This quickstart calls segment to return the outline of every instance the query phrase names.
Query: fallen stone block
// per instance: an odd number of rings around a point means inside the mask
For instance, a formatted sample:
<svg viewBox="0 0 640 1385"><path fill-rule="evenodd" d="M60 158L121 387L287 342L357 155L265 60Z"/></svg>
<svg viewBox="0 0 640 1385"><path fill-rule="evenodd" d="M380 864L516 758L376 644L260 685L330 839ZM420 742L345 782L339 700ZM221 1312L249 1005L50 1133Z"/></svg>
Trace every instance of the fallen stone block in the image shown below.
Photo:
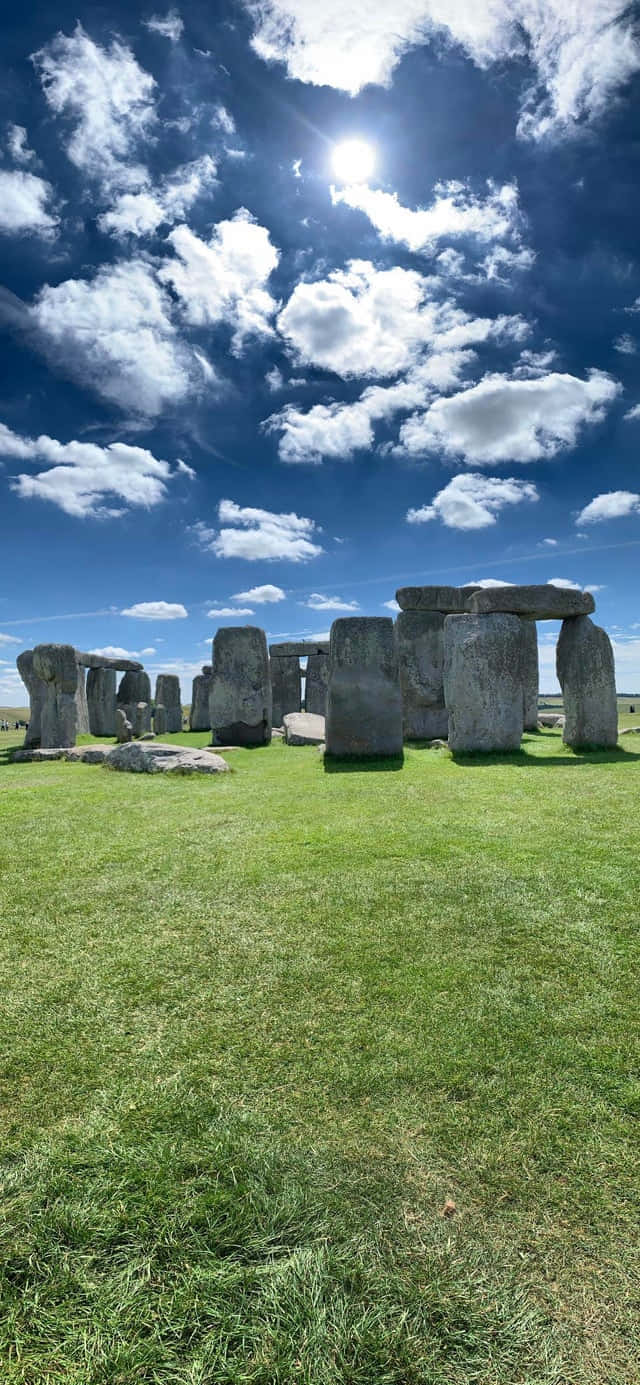
<svg viewBox="0 0 640 1385"><path fill-rule="evenodd" d="M214 774L228 772L229 766L219 754L212 754L210 750L181 746L174 743L132 741L112 748L105 761L106 768L135 773L173 773L178 774L197 773Z"/></svg>
<svg viewBox="0 0 640 1385"><path fill-rule="evenodd" d="M284 737L287 745L294 746L322 744L325 738L325 717L318 714L298 712L287 714L284 718Z"/></svg>

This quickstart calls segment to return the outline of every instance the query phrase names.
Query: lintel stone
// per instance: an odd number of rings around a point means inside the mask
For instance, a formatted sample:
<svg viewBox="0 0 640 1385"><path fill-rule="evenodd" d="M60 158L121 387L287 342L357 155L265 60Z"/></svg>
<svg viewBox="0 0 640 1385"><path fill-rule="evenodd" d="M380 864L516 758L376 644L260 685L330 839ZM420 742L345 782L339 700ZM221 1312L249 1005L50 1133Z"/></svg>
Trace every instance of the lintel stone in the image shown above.
<svg viewBox="0 0 640 1385"><path fill-rule="evenodd" d="M592 593L557 587L551 584L535 585L517 585L477 590L469 599L466 608L469 613L478 615L501 613L518 615L523 619L536 620L557 619L561 620L591 614L595 609L595 602Z"/></svg>

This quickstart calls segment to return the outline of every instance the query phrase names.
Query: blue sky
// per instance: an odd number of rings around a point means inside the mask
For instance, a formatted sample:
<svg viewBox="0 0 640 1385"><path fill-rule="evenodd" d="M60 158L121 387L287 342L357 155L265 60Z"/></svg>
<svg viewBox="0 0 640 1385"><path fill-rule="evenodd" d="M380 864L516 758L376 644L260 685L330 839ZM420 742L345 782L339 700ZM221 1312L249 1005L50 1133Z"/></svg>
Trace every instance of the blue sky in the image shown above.
<svg viewBox="0 0 640 1385"><path fill-rule="evenodd" d="M256 623L273 639L323 635L339 613L385 614L397 586L408 582L557 581L595 590L597 616L614 641L620 690L640 691L640 486L637 457L640 434L640 264L637 253L640 33L622 0L584 0L572 16L564 0L324 0L252 0L178 8L58 3L15 11L5 36L0 127L0 347L0 480L3 508L0 602L0 703L21 704L25 696L13 663L20 649L48 639L141 655L149 672L179 671L185 698L219 624ZM555 626L539 626L542 687L552 689Z"/></svg>

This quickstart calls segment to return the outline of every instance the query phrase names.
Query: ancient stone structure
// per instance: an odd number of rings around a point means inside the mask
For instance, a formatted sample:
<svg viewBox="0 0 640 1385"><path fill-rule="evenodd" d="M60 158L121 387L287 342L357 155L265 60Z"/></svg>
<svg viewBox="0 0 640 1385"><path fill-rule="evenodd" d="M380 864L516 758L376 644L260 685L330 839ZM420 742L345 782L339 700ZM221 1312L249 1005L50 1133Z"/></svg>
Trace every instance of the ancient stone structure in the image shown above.
<svg viewBox="0 0 640 1385"><path fill-rule="evenodd" d="M453 752L484 752L517 750L520 745L523 729L522 633L520 619L513 614L498 613L489 615L459 614L446 617L444 627L444 682L445 700L448 711L448 743Z"/></svg>
<svg viewBox="0 0 640 1385"><path fill-rule="evenodd" d="M291 712L301 711L301 675L300 658L307 658L305 678L305 711L324 716L326 708L326 692L328 683L329 641L288 641L269 646L271 668L274 728L282 725L284 716Z"/></svg>
<svg viewBox="0 0 640 1385"><path fill-rule="evenodd" d="M113 736L116 732L116 669L102 666L98 668L90 667L88 671L86 689L89 719L89 728L92 735L99 736Z"/></svg>
<svg viewBox="0 0 640 1385"><path fill-rule="evenodd" d="M136 741L128 745L119 745L111 749L105 760L106 768L137 773L173 773L177 774L196 773L215 774L228 772L229 766L221 756L204 749L189 747L174 743Z"/></svg>
<svg viewBox="0 0 640 1385"><path fill-rule="evenodd" d="M163 704L156 702L154 707L153 718L153 724L155 735L163 735L167 733L167 718L166 709Z"/></svg>
<svg viewBox="0 0 640 1385"><path fill-rule="evenodd" d="M606 632L585 615L563 620L556 652L557 675L563 692L565 721L562 741L575 748L590 747L615 747L618 739L618 719L613 650Z"/></svg>
<svg viewBox="0 0 640 1385"><path fill-rule="evenodd" d="M131 741L133 733L132 723L128 718L123 708L117 708L116 713L116 738L119 743L126 743Z"/></svg>
<svg viewBox="0 0 640 1385"><path fill-rule="evenodd" d="M58 701L57 706L64 709L64 714L54 713L55 688L66 699L73 681L68 645L42 645L31 651L24 651L17 659L18 669L28 691L31 705L29 726L25 740L25 747L41 745L47 748L42 740L42 711L47 706L47 736L58 733L74 737L70 742L57 741L55 745L74 744L76 734L112 735L116 734L116 703L115 672L119 669L132 678L142 674L143 688L150 694L149 680L138 661L73 650L76 672L74 693L75 707L75 722L64 699ZM48 671L46 680L36 673L36 655L40 650ZM132 697L129 711L135 716L135 702ZM85 684L85 668L90 671Z"/></svg>
<svg viewBox="0 0 640 1385"><path fill-rule="evenodd" d="M444 614L435 610L401 611L396 620L403 709L403 735L405 740L430 739L447 736L448 716L444 699L443 667L444 663Z"/></svg>
<svg viewBox="0 0 640 1385"><path fill-rule="evenodd" d="M286 714L300 711L301 701L301 677L299 657L294 655L278 656L272 653L270 661L272 692L272 708L273 726L282 727Z"/></svg>
<svg viewBox="0 0 640 1385"><path fill-rule="evenodd" d="M399 755L402 750L402 699L400 685L397 640L393 622L390 618L372 617L349 617L337 619L332 625L330 644L330 667L326 724L326 750L329 755L383 757Z"/></svg>
<svg viewBox="0 0 640 1385"><path fill-rule="evenodd" d="M201 674L194 677L192 685L192 695L189 719L189 726L191 731L207 731L211 730L209 704L212 670L212 665L203 665Z"/></svg>
<svg viewBox="0 0 640 1385"><path fill-rule="evenodd" d="M523 703L524 731L537 731L538 725L539 675L537 629L535 621L521 619L522 657Z"/></svg>
<svg viewBox="0 0 640 1385"><path fill-rule="evenodd" d="M180 684L178 676L171 674L159 674L156 681L155 704L161 704L165 709L166 720L164 729L165 733L174 733L182 731L182 708Z"/></svg>
<svg viewBox="0 0 640 1385"><path fill-rule="evenodd" d="M78 680L76 693L77 715L77 734L81 735L90 733L90 726L86 686L86 679L85 668L80 662L76 652L76 657L78 664Z"/></svg>
<svg viewBox="0 0 640 1385"><path fill-rule="evenodd" d="M151 686L148 674L143 669L137 670L128 670L121 680L117 690L117 706L123 709L127 718L131 723L135 733L138 702L143 702L151 705ZM149 724L144 727L145 731L151 729L149 717Z"/></svg>
<svg viewBox="0 0 640 1385"><path fill-rule="evenodd" d="M467 610L467 602L470 596L481 589L477 586L471 584L461 587L439 586L404 587L396 590L396 599L402 611L437 611L444 615L462 613Z"/></svg>
<svg viewBox="0 0 640 1385"><path fill-rule="evenodd" d="M321 745L325 739L325 718L321 715L305 712L295 712L285 715L284 722L284 738L287 745L295 746L308 745Z"/></svg>
<svg viewBox="0 0 640 1385"><path fill-rule="evenodd" d="M210 693L210 713L212 744L260 745L270 743L272 724L272 699L268 649L264 632L255 626L219 628L213 640L213 669Z"/></svg>
<svg viewBox="0 0 640 1385"><path fill-rule="evenodd" d="M79 670L75 650L71 645L57 644L42 644L36 646L33 652L33 672L46 686L41 712L40 744L43 749L75 745L78 723L78 696Z"/></svg>
<svg viewBox="0 0 640 1385"><path fill-rule="evenodd" d="M326 717L327 696L329 679L329 655L319 648L316 652L308 653L305 678L305 709L307 713Z"/></svg>
<svg viewBox="0 0 640 1385"><path fill-rule="evenodd" d="M26 650L19 654L16 660L19 674L29 694L30 706L30 713L29 724L25 737L24 744L25 748L39 747L41 739L41 727L42 709L47 696L47 684L34 672L34 650Z"/></svg>
<svg viewBox="0 0 640 1385"><path fill-rule="evenodd" d="M136 704L133 725L133 735L137 739L148 735L152 731L151 722L152 717L150 703L145 701L140 701Z"/></svg>
<svg viewBox="0 0 640 1385"><path fill-rule="evenodd" d="M589 615L596 609L592 593L557 587L551 584L537 585L508 586L476 590L468 599L466 609L474 614L509 613L533 620L562 619L582 615Z"/></svg>

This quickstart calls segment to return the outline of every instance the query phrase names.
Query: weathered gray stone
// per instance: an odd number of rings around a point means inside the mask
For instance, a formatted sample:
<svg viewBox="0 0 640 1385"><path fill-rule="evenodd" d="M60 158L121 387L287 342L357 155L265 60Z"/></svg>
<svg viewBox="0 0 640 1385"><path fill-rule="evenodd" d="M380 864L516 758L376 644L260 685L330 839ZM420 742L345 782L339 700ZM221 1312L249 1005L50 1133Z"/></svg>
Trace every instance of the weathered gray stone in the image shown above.
<svg viewBox="0 0 640 1385"><path fill-rule="evenodd" d="M163 704L156 702L153 715L153 722L154 730L156 735L162 735L167 733L167 717L166 710Z"/></svg>
<svg viewBox="0 0 640 1385"><path fill-rule="evenodd" d="M640 734L640 726L635 726L633 727L625 728L619 731L619 736L628 735L633 735Z"/></svg>
<svg viewBox="0 0 640 1385"><path fill-rule="evenodd" d="M156 731L147 731L140 736L138 740L145 741L156 740Z"/></svg>
<svg viewBox="0 0 640 1385"><path fill-rule="evenodd" d="M165 733L172 734L182 731L182 706L179 676L171 674L159 674L156 681L155 701L164 707L166 716Z"/></svg>
<svg viewBox="0 0 640 1385"><path fill-rule="evenodd" d="M325 739L325 718L320 715L304 712L296 712L285 715L284 720L284 735L286 744L291 746L316 745L323 743Z"/></svg>
<svg viewBox="0 0 640 1385"><path fill-rule="evenodd" d="M47 684L34 671L34 650L26 650L19 654L16 661L19 673L29 695L30 705L29 725L25 735L24 748L36 747L40 746L42 711L47 694Z"/></svg>
<svg viewBox="0 0 640 1385"><path fill-rule="evenodd" d="M301 676L299 660L298 656L280 656L270 658L270 669L272 689L272 718L274 727L280 727L283 723L285 715L289 713L299 712L301 707Z"/></svg>
<svg viewBox="0 0 640 1385"><path fill-rule="evenodd" d="M517 616L499 613L491 615L451 615L446 618L444 628L444 689L449 721L448 738L449 749L454 752L486 752L516 750L520 745L523 729L522 643L521 623Z"/></svg>
<svg viewBox="0 0 640 1385"><path fill-rule="evenodd" d="M209 704L212 670L212 665L205 665L202 669L202 673L193 679L191 704L189 716L189 726L191 731L207 731L211 729Z"/></svg>
<svg viewBox="0 0 640 1385"><path fill-rule="evenodd" d="M78 663L88 669L109 669L114 671L133 672L143 670L143 665L138 661L125 658L104 656L100 654L90 652L76 651L76 655Z"/></svg>
<svg viewBox="0 0 640 1385"><path fill-rule="evenodd" d="M213 641L213 669L210 694L210 718L213 744L260 745L271 741L272 716L272 700L268 650L264 631L256 627L243 626L222 628L217 631Z"/></svg>
<svg viewBox="0 0 640 1385"><path fill-rule="evenodd" d="M90 667L87 676L86 690L89 715L89 727L91 734L98 736L114 736L116 731L116 670L108 667Z"/></svg>
<svg viewBox="0 0 640 1385"><path fill-rule="evenodd" d="M400 687L397 642L393 621L389 618L375 617L345 617L332 622L330 645L330 669L326 724L326 751L331 756L387 757L402 754L402 700Z"/></svg>
<svg viewBox="0 0 640 1385"><path fill-rule="evenodd" d="M86 675L84 666L78 663L78 683L76 693L77 717L77 734L90 734L90 729L89 716L86 689Z"/></svg>
<svg viewBox="0 0 640 1385"><path fill-rule="evenodd" d="M105 762L107 768L138 773L168 773L185 774L191 772L209 774L226 773L230 768L223 758L206 750L183 746L173 743L135 741L129 744L117 746L111 750Z"/></svg>
<svg viewBox="0 0 640 1385"><path fill-rule="evenodd" d="M144 736L152 730L151 723L151 707L149 702L141 701L136 704L133 725L133 734L136 739Z"/></svg>
<svg viewBox="0 0 640 1385"><path fill-rule="evenodd" d="M447 737L448 716L444 701L443 667L444 663L444 614L430 610L400 611L396 621L403 709L403 734L405 741Z"/></svg>
<svg viewBox="0 0 640 1385"><path fill-rule="evenodd" d="M123 708L117 708L116 713L116 736L118 743L126 743L132 741L133 729L132 724Z"/></svg>
<svg viewBox="0 0 640 1385"><path fill-rule="evenodd" d="M41 730L40 743L42 748L51 748L75 745L78 723L78 695L79 667L76 660L76 651L72 646L60 644L42 644L36 646L33 652L33 672L47 685L41 713Z"/></svg>
<svg viewBox="0 0 640 1385"><path fill-rule="evenodd" d="M139 702L151 704L151 686L148 674L143 670L126 672L121 680L117 690L117 706L122 708L135 731L137 708ZM151 729L150 724L144 726L144 730Z"/></svg>
<svg viewBox="0 0 640 1385"><path fill-rule="evenodd" d="M269 645L269 652L271 657L304 657L313 653L323 653L328 654L330 646L329 641L322 641L305 640L301 641L289 641Z"/></svg>
<svg viewBox="0 0 640 1385"><path fill-rule="evenodd" d="M592 593L557 587L551 584L537 585L508 586L478 590L469 598L466 609L473 614L507 613L516 614L525 619L541 620L548 619L563 619L574 616L591 614L596 608Z"/></svg>
<svg viewBox="0 0 640 1385"><path fill-rule="evenodd" d="M565 717L561 714L541 713L538 716L538 725L544 727L549 728L560 727L564 726Z"/></svg>
<svg viewBox="0 0 640 1385"><path fill-rule="evenodd" d="M326 711L329 676L329 655L322 652L315 652L308 655L305 677L305 710L309 713L326 717Z"/></svg>
<svg viewBox="0 0 640 1385"><path fill-rule="evenodd" d="M618 737L618 719L613 650L608 635L585 615L563 621L556 649L556 667L558 680L562 689L565 719L563 741L574 748L589 747L615 747Z"/></svg>
<svg viewBox="0 0 640 1385"><path fill-rule="evenodd" d="M112 745L86 745L84 746L78 746L68 749L65 753L64 758L72 762L77 761L88 764L103 763L107 756L111 751Z"/></svg>
<svg viewBox="0 0 640 1385"><path fill-rule="evenodd" d="M522 655L523 697L523 722L525 731L536 731L538 726L539 671L538 656L537 628L535 621L521 620Z"/></svg>
<svg viewBox="0 0 640 1385"><path fill-rule="evenodd" d="M11 754L11 760L14 762L43 762L67 759L72 747L65 747L43 748L32 747L30 748L21 748L14 750Z"/></svg>
<svg viewBox="0 0 640 1385"><path fill-rule="evenodd" d="M432 586L404 587L396 590L396 599L402 611L435 611L444 614L464 613L467 609L466 603L470 595L480 589L476 586L470 584L462 587L446 586Z"/></svg>

